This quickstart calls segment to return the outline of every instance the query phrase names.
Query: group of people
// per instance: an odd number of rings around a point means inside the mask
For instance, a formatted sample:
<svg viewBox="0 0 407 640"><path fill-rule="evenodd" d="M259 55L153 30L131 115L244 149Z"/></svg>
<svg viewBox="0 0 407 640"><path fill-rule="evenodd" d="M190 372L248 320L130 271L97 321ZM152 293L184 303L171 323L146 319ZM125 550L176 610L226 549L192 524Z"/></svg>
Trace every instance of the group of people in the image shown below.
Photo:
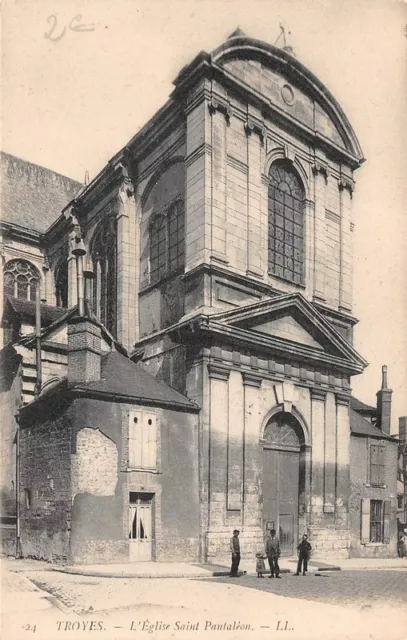
<svg viewBox="0 0 407 640"><path fill-rule="evenodd" d="M269 578L280 578L279 558L281 554L279 540L274 529L272 529L266 539L264 551L259 551L256 555L256 570L258 578L263 578L266 568L264 560L267 559L269 564L270 572ZM302 573L304 577L308 569L308 562L312 548L308 540L308 536L304 534L300 543L297 548L298 558L297 570L294 576L298 576ZM230 548L232 555L232 561L230 573L230 577L238 577L238 570L241 557L239 536L240 530L234 529L232 537L230 541Z"/></svg>

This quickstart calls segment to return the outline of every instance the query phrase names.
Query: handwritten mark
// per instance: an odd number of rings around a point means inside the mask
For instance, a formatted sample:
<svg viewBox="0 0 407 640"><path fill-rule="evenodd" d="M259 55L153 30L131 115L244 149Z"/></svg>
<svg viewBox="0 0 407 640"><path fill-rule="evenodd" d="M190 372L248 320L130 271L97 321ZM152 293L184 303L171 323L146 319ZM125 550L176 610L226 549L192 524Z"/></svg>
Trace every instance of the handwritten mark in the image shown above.
<svg viewBox="0 0 407 640"><path fill-rule="evenodd" d="M60 40L65 34L68 29L75 32L89 32L95 30L95 24L82 24L81 22L83 17L81 13L74 16L71 20L68 25L64 25L59 35L55 34L54 33L58 25L58 21L57 14L52 14L47 17L47 21L50 26L49 32L44 33L44 38L48 39L52 42L56 42Z"/></svg>

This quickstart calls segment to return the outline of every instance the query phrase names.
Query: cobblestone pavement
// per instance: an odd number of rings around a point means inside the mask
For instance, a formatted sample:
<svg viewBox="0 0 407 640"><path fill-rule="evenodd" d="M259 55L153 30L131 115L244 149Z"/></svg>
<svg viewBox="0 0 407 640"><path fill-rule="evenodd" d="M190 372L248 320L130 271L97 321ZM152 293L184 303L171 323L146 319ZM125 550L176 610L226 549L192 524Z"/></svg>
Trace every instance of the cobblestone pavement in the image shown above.
<svg viewBox="0 0 407 640"><path fill-rule="evenodd" d="M304 576L294 576L294 574L284 574L279 580L269 579L267 575L262 579L247 576L239 578L239 583L246 587L269 592L282 596L293 598L297 598L335 605L344 605L355 608L370 608L377 605L385 604L392 607L407 607L407 570L365 571L354 571L337 571L328 573L322 572L317 576L311 572ZM230 579L216 578L217 581L230 582Z"/></svg>
<svg viewBox="0 0 407 640"><path fill-rule="evenodd" d="M334 605L344 605L358 609L384 604L391 607L404 607L407 602L407 571L388 571L341 571L329 573L323 572L318 576L310 572L306 577L284 574L280 580L245 576L238 579L223 578L203 579L198 582L225 584L232 587L236 584L240 587L259 590L281 596ZM30 572L29 577L35 584L58 598L66 605L78 613L82 613L91 610L112 609L140 603L140 593L143 593L142 602L147 604L156 602L150 596L165 585L166 589L185 589L188 593L188 585L192 582L185 579L146 579L96 578L52 572Z"/></svg>

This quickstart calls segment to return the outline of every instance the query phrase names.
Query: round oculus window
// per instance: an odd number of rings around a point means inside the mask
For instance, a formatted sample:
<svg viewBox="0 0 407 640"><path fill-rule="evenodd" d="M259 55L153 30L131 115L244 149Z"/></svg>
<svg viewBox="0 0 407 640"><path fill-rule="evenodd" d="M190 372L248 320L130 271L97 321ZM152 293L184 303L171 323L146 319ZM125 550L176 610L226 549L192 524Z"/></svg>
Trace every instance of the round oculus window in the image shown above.
<svg viewBox="0 0 407 640"><path fill-rule="evenodd" d="M281 94L284 101L287 105L291 106L294 104L295 98L293 89L287 84L284 84L281 90Z"/></svg>

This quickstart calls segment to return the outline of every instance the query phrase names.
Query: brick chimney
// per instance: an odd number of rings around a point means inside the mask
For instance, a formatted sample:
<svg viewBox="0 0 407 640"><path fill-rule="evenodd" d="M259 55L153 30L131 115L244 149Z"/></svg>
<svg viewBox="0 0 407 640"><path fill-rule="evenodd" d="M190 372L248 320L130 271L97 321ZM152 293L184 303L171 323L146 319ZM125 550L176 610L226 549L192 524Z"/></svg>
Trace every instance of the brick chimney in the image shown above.
<svg viewBox="0 0 407 640"><path fill-rule="evenodd" d="M68 322L68 383L75 384L101 380L101 333L100 326L94 321L86 317L80 316L72 317Z"/></svg>
<svg viewBox="0 0 407 640"><path fill-rule="evenodd" d="M391 417L391 404L392 390L388 388L387 375L387 367L385 364L382 368L382 385L381 389L377 394L377 425L385 434L390 435Z"/></svg>

